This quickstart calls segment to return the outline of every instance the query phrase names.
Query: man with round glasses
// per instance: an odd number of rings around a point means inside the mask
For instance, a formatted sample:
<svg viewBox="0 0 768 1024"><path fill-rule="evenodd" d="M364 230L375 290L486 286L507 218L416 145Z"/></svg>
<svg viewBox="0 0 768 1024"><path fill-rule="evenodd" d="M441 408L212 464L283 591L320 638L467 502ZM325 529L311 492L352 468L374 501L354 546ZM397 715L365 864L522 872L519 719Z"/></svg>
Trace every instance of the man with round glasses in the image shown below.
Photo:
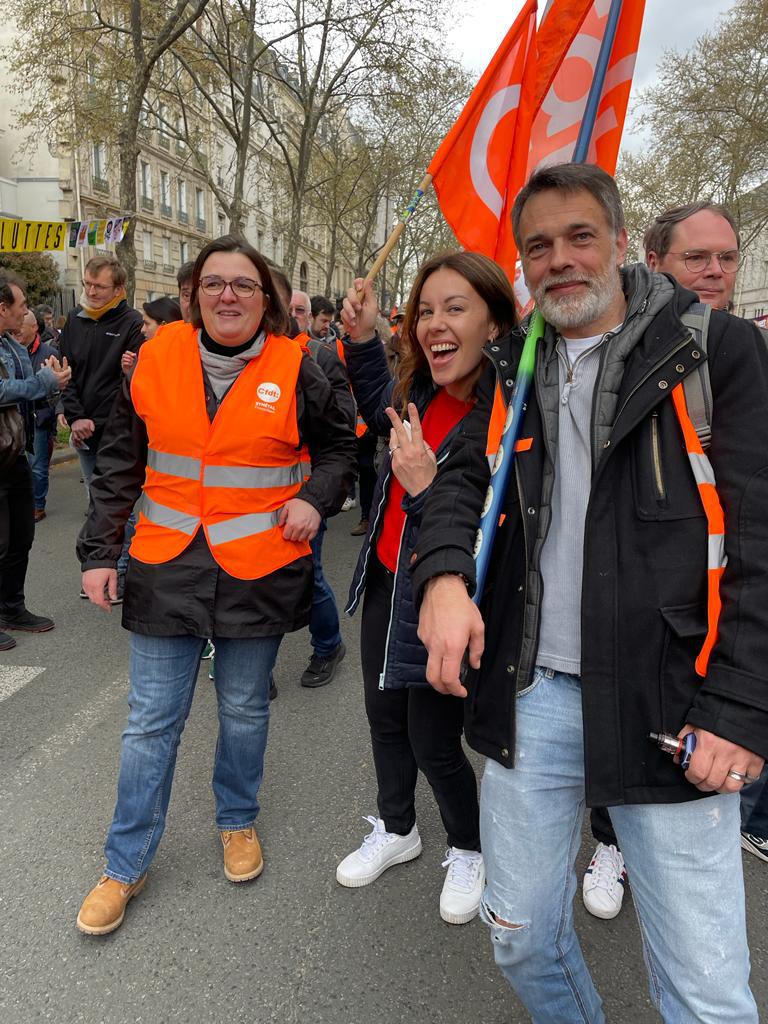
<svg viewBox="0 0 768 1024"><path fill-rule="evenodd" d="M727 310L734 291L736 276L740 261L740 238L734 221L728 210L718 204L703 201L672 208L659 215L647 229L643 241L647 264L653 270L671 275L684 287L697 293L701 302L718 309Z"/></svg>

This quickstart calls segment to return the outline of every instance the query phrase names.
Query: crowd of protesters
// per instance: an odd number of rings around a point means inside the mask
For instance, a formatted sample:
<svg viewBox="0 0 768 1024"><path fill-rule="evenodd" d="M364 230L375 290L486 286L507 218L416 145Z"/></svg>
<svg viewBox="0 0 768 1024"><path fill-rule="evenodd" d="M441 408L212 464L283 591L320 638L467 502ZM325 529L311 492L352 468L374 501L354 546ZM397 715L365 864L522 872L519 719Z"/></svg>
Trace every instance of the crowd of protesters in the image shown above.
<svg viewBox="0 0 768 1024"><path fill-rule="evenodd" d="M297 288L244 240L226 235L178 271L178 293L129 308L121 263L103 255L86 264L80 301L58 330L50 306L28 310L22 279L0 271L0 651L15 647L14 632L43 632L55 624L25 607L24 582L36 524L44 520L56 423L68 426L90 504L77 549L83 573L82 597L103 608L120 603L131 638L131 711L123 738L117 805L106 841L106 870L79 910L78 928L98 936L121 926L129 900L140 891L163 831L175 760L201 660L214 654L219 731L213 783L226 878L252 881L264 867L256 828L275 659L283 634L308 627L312 651L300 685L319 688L333 681L346 654L336 597L324 575L323 540L330 515L360 509L350 534L363 539L346 611L360 607L361 703L368 718L377 792L371 832L336 868L341 886L359 888L422 852L413 796L419 769L432 787L448 840L439 914L461 925L480 915L491 931L497 964L536 1022L605 1020L573 927L574 868L586 804L597 846L580 887L585 906L596 918L615 918L629 885L644 932L652 998L665 1020L758 1020L750 989L740 848L768 863L768 705L762 673L768 639L764 522L768 442L768 349L757 328L729 314L741 249L737 225L728 211L707 201L661 212L645 234L645 264L623 265L628 237L614 180L592 165L565 165L535 173L514 204L513 224L526 282L546 322L516 467L496 538L489 583L479 605L473 604L475 538L524 335L507 277L491 259L469 252L438 255L419 268L403 315L382 316L369 283L355 280L342 305ZM697 736L687 773L647 739L650 732ZM706 439L680 383L696 375L706 401ZM488 758L480 799L463 741ZM722 562L709 566L706 549L724 535ZM709 487L718 492L720 535L714 527ZM698 671L704 638L710 640L708 668Z"/></svg>

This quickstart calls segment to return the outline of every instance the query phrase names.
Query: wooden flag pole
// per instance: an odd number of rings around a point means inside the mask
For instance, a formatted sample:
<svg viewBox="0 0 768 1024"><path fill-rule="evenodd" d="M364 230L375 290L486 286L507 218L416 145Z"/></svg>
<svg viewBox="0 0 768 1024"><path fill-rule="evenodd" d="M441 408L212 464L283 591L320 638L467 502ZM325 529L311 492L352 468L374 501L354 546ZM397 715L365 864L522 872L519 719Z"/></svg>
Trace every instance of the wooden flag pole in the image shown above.
<svg viewBox="0 0 768 1024"><path fill-rule="evenodd" d="M373 281L381 269L397 243L404 230L406 225L414 213L425 193L429 188L432 182L432 175L427 173L420 183L413 198L401 215L400 220L394 228L380 251L374 263L366 275L365 282Z"/></svg>

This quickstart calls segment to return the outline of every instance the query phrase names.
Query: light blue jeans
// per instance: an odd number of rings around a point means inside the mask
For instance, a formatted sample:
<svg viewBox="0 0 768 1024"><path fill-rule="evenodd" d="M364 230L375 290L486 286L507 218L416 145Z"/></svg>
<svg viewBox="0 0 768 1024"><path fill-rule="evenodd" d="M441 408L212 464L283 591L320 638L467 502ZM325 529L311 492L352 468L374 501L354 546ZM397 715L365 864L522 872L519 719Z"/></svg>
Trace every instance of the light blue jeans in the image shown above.
<svg viewBox="0 0 768 1024"><path fill-rule="evenodd" d="M117 802L105 849L107 861L106 874L128 885L134 882L149 868L164 830L179 743L190 709L205 639L192 636L157 637L131 633L129 714L122 740ZM238 639L212 638L216 648L215 684L218 704L219 733L214 762L213 779L217 828L226 831L250 827L259 813L258 793L262 779L269 718L269 681L282 635L264 637Z"/></svg>
<svg viewBox="0 0 768 1024"><path fill-rule="evenodd" d="M602 1004L586 966L574 928L572 904L577 887L574 863L580 847L585 806L583 733L579 678L537 667L532 686L517 697L516 767L510 770L488 760L481 790L481 840L487 872L487 888L480 912L491 930L495 960L536 1024L605 1024ZM758 1024L757 1010L750 990L739 825L739 796L732 794L668 805L628 805L609 809L625 860L641 931L652 1000L666 1024ZM498 921L521 925L518 929L499 925Z"/></svg>

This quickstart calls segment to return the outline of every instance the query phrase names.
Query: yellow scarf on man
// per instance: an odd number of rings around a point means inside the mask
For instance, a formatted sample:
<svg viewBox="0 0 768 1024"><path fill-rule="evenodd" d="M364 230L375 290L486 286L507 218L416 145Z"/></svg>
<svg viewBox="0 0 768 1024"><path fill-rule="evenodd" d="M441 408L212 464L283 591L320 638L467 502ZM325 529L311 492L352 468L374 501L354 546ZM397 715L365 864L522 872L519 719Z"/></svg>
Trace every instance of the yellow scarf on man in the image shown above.
<svg viewBox="0 0 768 1024"><path fill-rule="evenodd" d="M125 288L121 288L115 297L103 306L99 307L90 307L87 302L85 290L80 296L79 303L83 310L90 319L97 321L106 313L110 310L115 308L122 300L126 298Z"/></svg>

